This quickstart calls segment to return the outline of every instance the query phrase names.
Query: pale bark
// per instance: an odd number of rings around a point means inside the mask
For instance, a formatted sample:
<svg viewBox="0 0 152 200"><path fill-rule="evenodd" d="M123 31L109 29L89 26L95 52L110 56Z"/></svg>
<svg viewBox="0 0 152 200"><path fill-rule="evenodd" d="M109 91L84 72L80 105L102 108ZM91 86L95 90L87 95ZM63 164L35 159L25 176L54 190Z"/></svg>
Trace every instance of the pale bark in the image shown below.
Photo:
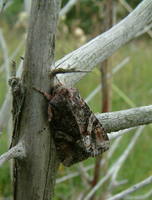
<svg viewBox="0 0 152 200"><path fill-rule="evenodd" d="M106 32L98 36L89 42L78 49L70 53L55 63L55 66L59 68L67 69L71 68L75 68L75 70L91 70L99 63L103 61L111 55L120 47L127 42L132 39L147 25L152 21L152 1L146 0L145 0L140 3L138 7L118 24L114 26ZM73 85L81 79L84 75L84 73L72 73L74 74L69 73L71 74L58 75L59 80L64 84L68 86L69 85Z"/></svg>
<svg viewBox="0 0 152 200"><path fill-rule="evenodd" d="M11 159L15 158L23 160L21 159L26 158L26 154L24 146L22 142L20 142L20 143L8 150L9 151L5 153L0 156L0 168L3 164L3 163Z"/></svg>
<svg viewBox="0 0 152 200"><path fill-rule="evenodd" d="M125 7L128 12L132 12L133 10L133 8L126 2L128 1L123 0L119 0L119 2L123 5L124 9ZM150 30L148 30L144 32L148 32L147 33L152 39L152 31Z"/></svg>
<svg viewBox="0 0 152 200"><path fill-rule="evenodd" d="M107 199L109 200L117 200L122 199L127 196L127 195L132 193L141 188L151 183L152 183L152 176L149 177L142 181L134 185L118 194L117 194L114 196Z"/></svg>
<svg viewBox="0 0 152 200"><path fill-rule="evenodd" d="M10 92L9 90L6 96L4 101L0 110L0 130L3 130L3 128L6 128L8 124L11 114L11 107L12 97ZM23 62L21 61L17 71L17 77L21 77L22 72L23 68L22 69Z"/></svg>
<svg viewBox="0 0 152 200"><path fill-rule="evenodd" d="M130 128L122 130L115 132L108 133L108 136L109 140L112 140L120 137L126 134L132 130L133 130L138 127L132 127L134 128Z"/></svg>
<svg viewBox="0 0 152 200"><path fill-rule="evenodd" d="M30 14L31 6L31 0L24 0L24 8L27 13Z"/></svg>
<svg viewBox="0 0 152 200"><path fill-rule="evenodd" d="M4 66L5 66L4 70L5 68L6 78L6 84L8 82L9 76L10 75L9 70L9 61L8 50L5 39L1 30L0 31L0 45L2 49L4 61ZM7 85L8 87L8 84Z"/></svg>
<svg viewBox="0 0 152 200"><path fill-rule="evenodd" d="M133 200L131 199L138 200L144 200L149 199L152 195L152 190L149 191L142 195L136 196L128 196L127 195L126 200Z"/></svg>
<svg viewBox="0 0 152 200"><path fill-rule="evenodd" d="M115 167L115 170L112 175L110 183L110 187L111 189L119 183L117 180L118 174L124 163L128 157L130 153L135 145L137 141L144 129L144 126L140 127L139 127L131 139L129 144L123 152L119 158Z"/></svg>
<svg viewBox="0 0 152 200"><path fill-rule="evenodd" d="M110 133L111 132L122 130L128 128L134 127L146 124L152 123L152 107L151 105L149 106L145 106L137 108L134 108L126 110L114 112L108 113L97 114L96 116L102 124L106 132Z"/></svg>
<svg viewBox="0 0 152 200"><path fill-rule="evenodd" d="M69 0L67 4L62 8L59 14L60 18L61 17L67 14L71 8L75 5L78 0Z"/></svg>
<svg viewBox="0 0 152 200"><path fill-rule="evenodd" d="M32 89L32 85L49 92L51 85L49 77L49 64L53 62L54 54L54 45L57 17L60 5L60 0L44 0L46 1L38 0L32 1L30 23L27 40L26 51L23 70L23 84L26 90L25 102L23 106L20 124L18 126L19 134L19 138L24 138L24 142L26 151L26 158L24 161L16 160L15 165L15 170L14 177L15 175L14 192L14 200L48 200L53 199L54 185L58 162L52 136L52 132L49 127L47 117L47 103L43 96Z"/></svg>
<svg viewBox="0 0 152 200"><path fill-rule="evenodd" d="M130 60L130 58L128 57L124 59L117 65L112 69L112 74L107 74L107 77L110 78L110 76L115 74L116 73L125 66L126 66L126 65ZM102 86L100 83L96 88L92 91L91 92L86 98L85 100L87 104L88 103L89 103L97 93L101 90Z"/></svg>

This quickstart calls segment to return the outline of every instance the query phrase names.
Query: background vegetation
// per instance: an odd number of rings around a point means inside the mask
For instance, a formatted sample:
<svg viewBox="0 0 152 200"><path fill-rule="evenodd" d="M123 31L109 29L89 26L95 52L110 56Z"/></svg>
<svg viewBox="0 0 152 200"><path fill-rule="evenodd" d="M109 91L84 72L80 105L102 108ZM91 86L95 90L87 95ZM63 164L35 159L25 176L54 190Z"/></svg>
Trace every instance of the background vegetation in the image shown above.
<svg viewBox="0 0 152 200"><path fill-rule="evenodd" d="M146 33L145 35L131 42L123 47L112 56L112 67L116 66L122 59L128 56L130 57L130 62L113 77L112 106L112 111L131 108L137 106L142 106L151 104L152 94L152 78L151 80L152 68L151 66L152 60L151 54L152 50L152 42ZM57 37L56 52L56 59L63 57L64 55L80 46L88 40L99 33L101 29L102 13L102 1L84 0L78 2L74 8L67 14L66 18L62 19L59 24L59 29ZM134 149L126 161L119 175L120 180L128 179L128 182L115 190L116 193L122 190L152 174L152 162L151 157L152 147L151 143L152 137L151 133L152 131L152 126L147 126L138 141ZM9 55L11 55L25 35L27 24L27 17L20 21L21 13L24 9L22 0L14 0L12 3L1 16L0 26L7 44ZM57 185L56 190L56 200L73 199L85 188L80 176ZM100 72L97 67L92 73L90 73L82 80L77 85L81 94L85 98L100 82ZM11 196L11 188L10 179L11 181L9 162L0 169L0 197L4 197ZM130 141L131 133L125 135L119 147L107 165L112 164L126 147ZM100 112L102 98L100 92L88 103L94 112ZM0 73L0 105L2 105L7 89L5 77L5 72ZM2 135L0 135L0 155L8 149L8 130L4 130ZM61 166L58 175L59 178L73 171L77 171L77 164L75 166L68 168ZM127 14L126 10L117 4L118 11L117 15L119 20ZM14 59L18 64L20 61L20 56L22 56L24 51L24 45L20 51ZM137 192L134 194L141 194L146 191L148 191L150 186L148 186ZM139 0L133 1L128 1L133 8L140 2ZM84 165L88 165L94 163L94 159L90 159L84 162ZM3 65L3 56L1 48L0 51L0 64ZM81 35L77 34L76 30L81 27ZM126 99L125 95L130 99L129 103ZM89 173L90 175L94 172L90 169ZM63 1L63 6L66 2L68 1ZM105 173L104 169L101 175ZM122 95L122 90L124 94Z"/></svg>

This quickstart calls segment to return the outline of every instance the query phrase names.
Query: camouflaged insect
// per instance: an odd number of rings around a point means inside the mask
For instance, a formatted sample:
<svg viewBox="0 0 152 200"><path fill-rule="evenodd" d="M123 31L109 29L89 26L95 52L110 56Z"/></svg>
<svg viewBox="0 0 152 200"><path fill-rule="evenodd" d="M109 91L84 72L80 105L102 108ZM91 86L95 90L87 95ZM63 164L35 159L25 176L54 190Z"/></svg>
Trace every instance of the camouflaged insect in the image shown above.
<svg viewBox="0 0 152 200"><path fill-rule="evenodd" d="M101 124L98 120L85 102L80 96L78 90L73 88L66 88L62 85L58 85L52 89L51 95L38 90L48 99L48 112L50 124L53 130L55 143L58 155L60 160L65 166L69 166L73 164L86 159L89 157L94 157L102 153L107 150L108 150L109 146L109 141L108 137L103 128Z"/></svg>

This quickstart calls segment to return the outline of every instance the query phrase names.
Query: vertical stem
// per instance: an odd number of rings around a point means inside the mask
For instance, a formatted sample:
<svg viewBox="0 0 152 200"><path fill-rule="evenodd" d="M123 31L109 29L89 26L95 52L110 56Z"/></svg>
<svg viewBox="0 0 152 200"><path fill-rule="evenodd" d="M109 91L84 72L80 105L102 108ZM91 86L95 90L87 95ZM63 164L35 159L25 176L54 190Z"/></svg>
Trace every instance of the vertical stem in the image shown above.
<svg viewBox="0 0 152 200"><path fill-rule="evenodd" d="M111 81L108 77L108 76L106 75L111 73L110 63L110 60L108 59L101 64L101 69L100 67L101 73L101 77L102 91L101 89L102 97L102 112L106 112L110 111L111 105ZM103 32L112 27L113 23L113 0L107 0L104 2L105 10L103 26ZM92 187L96 185L99 179L100 175L100 165L102 157L103 156L98 156L96 159L94 170L94 175L92 183ZM95 197L91 198L94 199L94 198Z"/></svg>
<svg viewBox="0 0 152 200"><path fill-rule="evenodd" d="M52 85L51 84L48 73L49 73L49 67L53 61L54 57L55 39L56 26L60 4L60 0L33 0L32 3L30 21L26 47L26 51L24 63L23 80L23 85L25 89L25 101L22 110L20 122L17 127L19 135L19 139L24 140L27 154L26 160L22 161L18 160L15 161L14 170L14 200L48 200L53 199L54 185L58 163L55 146L53 140L51 131L48 123L47 112L47 102L43 97L32 89L33 86L40 88L48 93Z"/></svg>

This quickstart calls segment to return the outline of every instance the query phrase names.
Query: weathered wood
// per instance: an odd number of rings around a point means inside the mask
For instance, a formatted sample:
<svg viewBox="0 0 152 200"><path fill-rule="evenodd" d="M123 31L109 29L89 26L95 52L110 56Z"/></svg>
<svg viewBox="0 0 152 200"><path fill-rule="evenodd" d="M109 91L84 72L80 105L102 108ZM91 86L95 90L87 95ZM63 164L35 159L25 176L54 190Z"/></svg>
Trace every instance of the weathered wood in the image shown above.
<svg viewBox="0 0 152 200"><path fill-rule="evenodd" d="M120 22L104 33L98 36L76 50L68 54L54 64L60 68L68 69L70 68L74 68L77 70L91 70L99 63L103 61L111 55L120 47L127 42L132 39L145 27L152 21L152 1L148 0L143 0L137 7L137 8L130 13L127 17L120 21ZM84 73L78 73L76 74L70 74L58 75L58 77L62 83L66 84L67 85L73 85L81 79L84 75Z"/></svg>
<svg viewBox="0 0 152 200"><path fill-rule="evenodd" d="M110 133L111 132L117 131L141 125L152 123L152 105L148 106L145 106L131 109L119 111L106 113L98 114L96 116L102 124L106 132Z"/></svg>
<svg viewBox="0 0 152 200"><path fill-rule="evenodd" d="M3 164L3 163L13 158L22 159L24 159L26 156L25 147L24 149L24 144L21 142L19 143L15 146L10 149L6 152L4 154L0 155L0 168Z"/></svg>
<svg viewBox="0 0 152 200"><path fill-rule="evenodd" d="M26 159L23 161L17 160L15 161L14 186L14 200L48 200L52 199L54 188L54 184L57 166L58 164L56 153L52 137L52 133L48 125L47 114L47 102L43 97L32 89L33 86L49 91L51 86L49 76L49 64L52 63L54 56L54 49L56 25L60 4L60 0L34 0L32 2L30 22L29 30L27 40L25 60L24 61L23 82L26 92L25 100L22 111L19 127L18 126L19 134L19 138L24 140L26 151Z"/></svg>

